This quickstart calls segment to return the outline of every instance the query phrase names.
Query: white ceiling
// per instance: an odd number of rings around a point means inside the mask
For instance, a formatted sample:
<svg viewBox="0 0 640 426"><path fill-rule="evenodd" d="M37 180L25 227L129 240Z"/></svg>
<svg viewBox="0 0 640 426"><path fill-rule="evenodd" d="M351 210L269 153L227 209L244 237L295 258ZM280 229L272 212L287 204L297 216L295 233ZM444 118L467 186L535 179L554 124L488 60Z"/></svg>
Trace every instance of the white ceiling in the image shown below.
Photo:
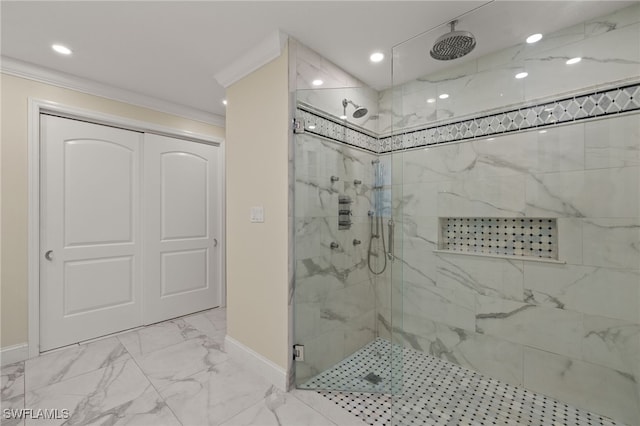
<svg viewBox="0 0 640 426"><path fill-rule="evenodd" d="M523 37L534 32L548 32L608 13L633 2L607 1L499 1L386 1L142 1L2 1L1 5L1 52L4 56L185 106L211 114L224 115L224 90L213 77L277 29L289 34L376 89L387 87L391 84L390 56L393 46L485 4L481 9L462 17L458 29L471 31L476 35L478 46L468 59L523 41ZM413 72L406 73L418 76L448 65L429 60L415 61ZM61 57L49 48L55 42L66 44L74 51L72 57ZM382 50L388 58L380 64L371 64L367 57L375 50ZM434 38L447 31L449 27L440 27L428 34ZM416 57L427 56L428 46L421 52L415 52ZM406 56L413 53L405 48L402 52Z"/></svg>

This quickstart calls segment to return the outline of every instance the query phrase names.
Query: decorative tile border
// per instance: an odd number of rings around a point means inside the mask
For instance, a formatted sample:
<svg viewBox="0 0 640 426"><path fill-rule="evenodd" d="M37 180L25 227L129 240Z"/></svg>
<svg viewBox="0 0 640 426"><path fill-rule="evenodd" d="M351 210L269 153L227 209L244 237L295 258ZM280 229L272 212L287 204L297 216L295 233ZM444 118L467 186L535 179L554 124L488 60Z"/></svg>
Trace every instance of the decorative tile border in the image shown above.
<svg viewBox="0 0 640 426"><path fill-rule="evenodd" d="M403 132L390 136L378 138L338 121L308 110L299 104L296 117L305 121L305 133L315 134L334 141L366 150L373 153L385 153L420 147L467 140L555 125L568 122L601 117L640 109L640 82L603 91L579 95L488 115L430 127Z"/></svg>
<svg viewBox="0 0 640 426"><path fill-rule="evenodd" d="M379 153L383 153L451 142L472 139L542 127L636 110L640 109L640 84L636 84L616 88L604 91L581 95L489 115L397 134L380 139Z"/></svg>
<svg viewBox="0 0 640 426"><path fill-rule="evenodd" d="M378 153L379 145L379 139L375 137L341 123L304 109L299 106L296 115L297 119L303 120L305 133L317 135L338 142L363 149L373 153Z"/></svg>

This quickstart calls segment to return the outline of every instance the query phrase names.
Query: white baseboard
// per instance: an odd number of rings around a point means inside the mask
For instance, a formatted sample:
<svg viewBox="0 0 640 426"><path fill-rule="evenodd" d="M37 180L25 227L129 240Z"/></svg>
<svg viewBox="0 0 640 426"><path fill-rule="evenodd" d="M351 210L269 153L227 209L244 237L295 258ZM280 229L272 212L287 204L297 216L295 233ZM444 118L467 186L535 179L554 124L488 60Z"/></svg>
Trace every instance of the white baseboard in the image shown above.
<svg viewBox="0 0 640 426"><path fill-rule="evenodd" d="M244 365L251 371L261 375L272 383L273 385L282 390L286 390L288 381L287 371L273 362L229 336L228 334L225 338L225 344L226 350L231 359Z"/></svg>
<svg viewBox="0 0 640 426"><path fill-rule="evenodd" d="M10 346L0 349L0 365L3 366L11 364L16 362L23 361L29 358L28 343L24 343L22 344L14 345Z"/></svg>

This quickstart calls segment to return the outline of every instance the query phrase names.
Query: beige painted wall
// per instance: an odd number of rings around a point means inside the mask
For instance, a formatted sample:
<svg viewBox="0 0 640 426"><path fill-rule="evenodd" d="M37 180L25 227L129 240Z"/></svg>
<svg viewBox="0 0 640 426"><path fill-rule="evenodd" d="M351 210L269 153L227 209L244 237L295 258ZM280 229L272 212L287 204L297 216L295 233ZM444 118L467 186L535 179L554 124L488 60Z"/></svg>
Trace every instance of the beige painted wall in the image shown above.
<svg viewBox="0 0 640 426"><path fill-rule="evenodd" d="M2 74L0 78L1 96L1 192L1 221L0 314L0 348L28 342L27 278L27 237L28 181L27 138L28 101L29 97L57 102L61 104L129 118L212 136L225 137L223 128L107 99L8 75Z"/></svg>
<svg viewBox="0 0 640 426"><path fill-rule="evenodd" d="M228 335L285 369L288 364L288 144L289 118L288 75L288 53L286 49L281 56L227 88L226 152L227 176L227 305ZM249 223L250 207L264 205L265 223Z"/></svg>

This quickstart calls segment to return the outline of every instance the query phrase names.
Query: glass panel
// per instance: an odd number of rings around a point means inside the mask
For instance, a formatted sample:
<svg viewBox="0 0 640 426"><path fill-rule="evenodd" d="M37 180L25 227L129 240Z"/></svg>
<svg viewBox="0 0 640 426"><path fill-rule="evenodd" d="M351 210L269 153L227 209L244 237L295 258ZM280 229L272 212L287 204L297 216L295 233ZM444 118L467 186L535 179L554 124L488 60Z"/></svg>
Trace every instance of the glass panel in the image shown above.
<svg viewBox="0 0 640 426"><path fill-rule="evenodd" d="M428 51L450 28L443 25L393 48L393 86L380 93L381 158L393 165L393 213L396 226L396 258L392 271L392 341L404 347L402 392L394 398L392 424L417 424L482 422L472 412L480 409L488 422L506 423L504 414L541 424L586 423L589 411L625 424L640 424L640 103L640 4L582 3L580 19L546 20L532 2L493 2L461 17L456 29L477 34L477 48L467 56L448 61L433 61ZM491 16L521 16L528 13L535 24L548 30L537 43L526 43L524 31L518 38L486 39ZM542 417L525 407L540 406L544 412L545 404L575 413L575 419ZM487 393L517 399L519 407L491 406ZM555 2L547 14L568 17L569 2ZM448 249L444 241L453 234L465 251Z"/></svg>
<svg viewBox="0 0 640 426"><path fill-rule="evenodd" d="M305 132L295 134L295 245L296 261L294 314L296 343L304 346L304 359L296 362L296 385L303 389L333 390L384 393L390 392L392 376L391 351L391 290L392 262L387 255L389 248L389 221L391 217L391 162L380 159L378 155L377 94L369 88L298 90L296 116Z"/></svg>

